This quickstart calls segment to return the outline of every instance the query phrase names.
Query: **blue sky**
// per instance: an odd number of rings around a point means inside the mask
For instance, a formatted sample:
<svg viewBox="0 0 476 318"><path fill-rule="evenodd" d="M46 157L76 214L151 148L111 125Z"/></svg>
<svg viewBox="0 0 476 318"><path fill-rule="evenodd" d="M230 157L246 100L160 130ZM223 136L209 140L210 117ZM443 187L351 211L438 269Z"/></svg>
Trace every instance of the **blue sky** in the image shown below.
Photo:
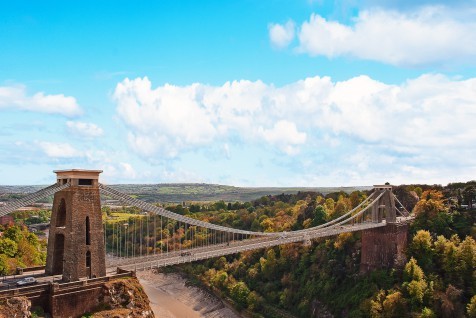
<svg viewBox="0 0 476 318"><path fill-rule="evenodd" d="M203 182L247 186L314 186L367 185L389 181L393 183L444 183L476 179L476 1L283 1L0 1L0 184L47 184L55 180L51 170L73 168L103 169L103 181L107 183Z"/></svg>

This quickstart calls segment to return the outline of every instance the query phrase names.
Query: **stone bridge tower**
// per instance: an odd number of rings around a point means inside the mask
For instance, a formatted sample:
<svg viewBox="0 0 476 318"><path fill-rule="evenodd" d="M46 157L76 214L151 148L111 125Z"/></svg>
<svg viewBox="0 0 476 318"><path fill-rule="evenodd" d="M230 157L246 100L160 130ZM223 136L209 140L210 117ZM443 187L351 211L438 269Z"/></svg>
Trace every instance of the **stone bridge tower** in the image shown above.
<svg viewBox="0 0 476 318"><path fill-rule="evenodd" d="M372 207L372 221L375 223L380 223L384 218L387 223L396 223L396 213L395 200L392 191L392 185L374 185L374 191L377 197L383 194L377 202Z"/></svg>
<svg viewBox="0 0 476 318"><path fill-rule="evenodd" d="M71 170L54 171L57 175L57 183L64 184L69 182L71 186L54 194L47 253L46 270L46 275L56 275L63 274L63 281L75 281L85 277L91 278L106 276L104 238L98 178L101 170L85 170L73 169Z"/></svg>

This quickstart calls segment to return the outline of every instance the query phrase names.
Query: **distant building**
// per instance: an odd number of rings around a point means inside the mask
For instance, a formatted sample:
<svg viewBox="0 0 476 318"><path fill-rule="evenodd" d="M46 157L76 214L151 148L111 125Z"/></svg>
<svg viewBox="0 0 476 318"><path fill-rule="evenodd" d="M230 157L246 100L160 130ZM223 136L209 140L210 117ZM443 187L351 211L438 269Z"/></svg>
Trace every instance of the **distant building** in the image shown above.
<svg viewBox="0 0 476 318"><path fill-rule="evenodd" d="M0 216L0 224L3 225L14 225L14 218L10 215L6 215L4 216Z"/></svg>

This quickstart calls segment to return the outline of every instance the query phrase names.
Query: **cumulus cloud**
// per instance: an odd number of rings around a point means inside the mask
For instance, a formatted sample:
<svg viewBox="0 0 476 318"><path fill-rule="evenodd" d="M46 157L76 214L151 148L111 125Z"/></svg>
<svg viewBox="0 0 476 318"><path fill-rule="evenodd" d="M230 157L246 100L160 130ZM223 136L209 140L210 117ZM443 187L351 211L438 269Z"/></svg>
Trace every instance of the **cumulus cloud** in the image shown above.
<svg viewBox="0 0 476 318"><path fill-rule="evenodd" d="M445 149L457 149L476 143L476 79L457 80L436 74L428 74L404 82L399 85L387 84L363 75L343 81L334 82L328 77L311 77L280 87L261 82L237 81L218 86L205 85L196 83L188 86L172 86L167 84L153 89L148 78L131 80L127 79L118 84L114 96L119 117L127 126L130 147L146 158L158 155L177 157L180 153L220 144L232 144L239 142L270 146L288 155L297 155L304 146L318 144L324 147L340 147L345 137L362 144L379 145L401 156L411 156L415 160L424 153L440 153Z"/></svg>
<svg viewBox="0 0 476 318"><path fill-rule="evenodd" d="M80 157L81 155L79 151L68 143L62 143L48 142L42 141L37 144L43 152L50 158L71 158Z"/></svg>
<svg viewBox="0 0 476 318"><path fill-rule="evenodd" d="M275 139L276 132L271 129L275 123L265 111L270 106L267 98L273 98L272 93L273 87L260 82L242 81L229 82L220 87L214 87L198 84L180 87L167 84L152 90L150 81L146 78L133 80L127 79L117 85L114 95L119 116L130 129L128 133L128 142L135 151L144 156L152 156L156 154L161 154L171 157L176 157L180 152L209 145L217 140L226 140L233 135L246 140L257 138L275 145L280 149L286 152L297 152L296 146L301 143L302 137L293 123L287 122L279 123L295 135L284 137L280 144Z"/></svg>
<svg viewBox="0 0 476 318"><path fill-rule="evenodd" d="M70 96L66 96L62 94L48 95L42 92L40 92L28 97L25 86L4 86L0 88L0 109L5 108L17 109L38 112L63 115L69 117L80 115L82 111L75 98Z"/></svg>
<svg viewBox="0 0 476 318"><path fill-rule="evenodd" d="M279 24L271 24L268 26L269 36L272 45L278 48L282 48L286 47L291 43L295 36L295 26L294 22L290 20L283 25Z"/></svg>
<svg viewBox="0 0 476 318"><path fill-rule="evenodd" d="M68 131L74 135L86 138L93 138L98 137L103 135L103 129L92 123L81 122L77 121L67 121L66 124Z"/></svg>
<svg viewBox="0 0 476 318"><path fill-rule="evenodd" d="M330 58L345 56L368 60L372 60L394 65L405 66L413 66L437 64L466 63L473 63L476 58L476 24L474 16L451 14L448 8L440 6L425 6L410 11L402 12L386 9L369 9L361 11L351 25L329 20L317 14L312 14L309 20L302 23L297 33L299 41L297 51L314 56L325 56ZM270 41L276 45L286 46L290 42L289 37L285 37L287 25L272 24L273 28L278 35L272 35L270 30Z"/></svg>
<svg viewBox="0 0 476 318"><path fill-rule="evenodd" d="M151 82L146 78L142 79L138 78L134 80L127 79L117 85L114 94L114 98L118 104L117 110L120 117L131 130L128 137L130 144L134 145L136 150L145 155L149 155L158 151L165 153L171 156L175 156L178 150L192 146L198 146L209 142L213 139L217 132L206 109L202 108L198 101L200 93L197 85L182 87L167 85L155 89L151 89Z"/></svg>
<svg viewBox="0 0 476 318"><path fill-rule="evenodd" d="M306 133L299 132L294 122L290 122L286 120L280 120L274 124L273 128L269 129L260 129L265 141L278 146L282 150L289 155L298 154L296 153L300 150L295 146L304 144L306 140Z"/></svg>

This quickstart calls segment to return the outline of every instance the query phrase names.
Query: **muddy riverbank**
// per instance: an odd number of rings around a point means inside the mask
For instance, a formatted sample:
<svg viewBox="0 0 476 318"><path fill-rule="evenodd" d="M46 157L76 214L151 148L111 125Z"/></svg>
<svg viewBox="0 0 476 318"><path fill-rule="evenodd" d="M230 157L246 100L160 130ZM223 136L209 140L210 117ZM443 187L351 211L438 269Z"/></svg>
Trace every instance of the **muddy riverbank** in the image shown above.
<svg viewBox="0 0 476 318"><path fill-rule="evenodd" d="M150 301L152 308L156 317L165 318L240 318L243 317L234 311L221 300L217 297L205 290L194 286L187 286L185 278L175 273L153 273L149 271L136 273Z"/></svg>

